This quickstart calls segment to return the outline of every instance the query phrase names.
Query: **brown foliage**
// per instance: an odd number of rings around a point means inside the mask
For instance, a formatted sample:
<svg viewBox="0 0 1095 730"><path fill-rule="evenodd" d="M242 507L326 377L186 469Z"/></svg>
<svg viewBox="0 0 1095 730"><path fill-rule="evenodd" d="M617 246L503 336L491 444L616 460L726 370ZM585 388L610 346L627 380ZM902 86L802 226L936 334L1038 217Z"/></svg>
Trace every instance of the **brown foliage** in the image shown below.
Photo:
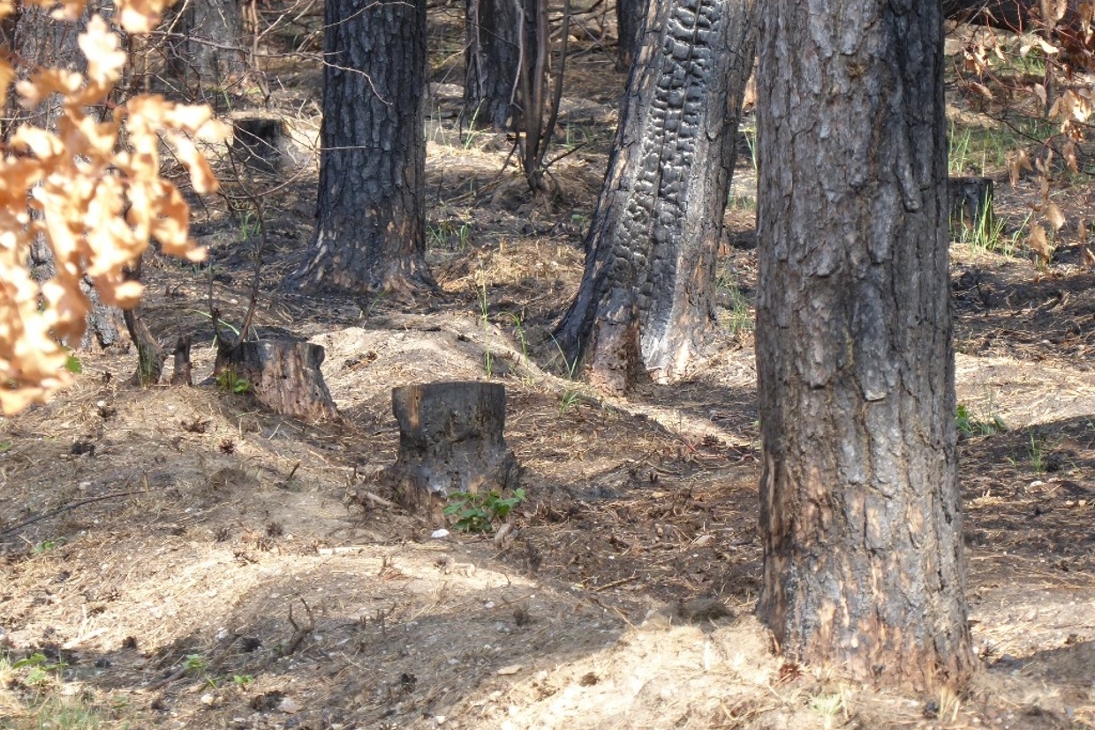
<svg viewBox="0 0 1095 730"><path fill-rule="evenodd" d="M189 208L176 186L160 177L161 136L169 142L177 158L188 168L195 190L202 194L216 189L216 178L192 139L222 140L228 131L206 106L175 105L156 95L139 95L100 116L127 60L118 36L100 16L93 16L78 43L88 62L86 75L63 69L39 68L14 85L18 104L30 108L56 92L63 100L55 131L24 124L14 130L0 158L0 267L5 273L0 289L0 409L10 415L66 383L68 353L59 341L79 341L90 306L79 285L84 275L91 279L103 302L129 308L138 302L143 287L126 279L124 270L155 238L167 253L198 261L205 255L188 237ZM117 21L127 33L150 32L164 7L162 0L128 0L118 3ZM35 281L26 267L31 244L39 236L51 247L56 264L56 276L44 282ZM65 0L52 12L56 20L74 21L82 12L84 0ZM10 59L0 57L0 106L16 73ZM11 2L0 0L0 18L12 12Z"/></svg>

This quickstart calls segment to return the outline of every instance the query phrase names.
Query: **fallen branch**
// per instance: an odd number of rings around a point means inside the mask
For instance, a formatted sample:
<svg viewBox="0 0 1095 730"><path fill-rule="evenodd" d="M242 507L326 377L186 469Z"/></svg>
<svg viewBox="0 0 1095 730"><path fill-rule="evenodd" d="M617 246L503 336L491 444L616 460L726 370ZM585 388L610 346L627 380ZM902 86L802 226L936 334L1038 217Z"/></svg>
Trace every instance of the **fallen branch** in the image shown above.
<svg viewBox="0 0 1095 730"><path fill-rule="evenodd" d="M31 518L6 529L0 530L0 537L2 537L15 532L38 521L49 518L81 506L111 499L132 496L149 492L150 490L146 489L113 493L85 499L77 501L43 514Z"/></svg>

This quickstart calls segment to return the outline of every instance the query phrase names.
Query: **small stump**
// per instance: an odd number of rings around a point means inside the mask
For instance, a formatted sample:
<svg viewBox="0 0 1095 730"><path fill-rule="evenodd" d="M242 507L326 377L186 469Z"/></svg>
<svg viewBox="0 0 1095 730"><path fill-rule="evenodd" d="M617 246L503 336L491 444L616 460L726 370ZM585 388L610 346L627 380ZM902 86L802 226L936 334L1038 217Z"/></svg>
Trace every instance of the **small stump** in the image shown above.
<svg viewBox="0 0 1095 730"><path fill-rule="evenodd" d="M435 521L440 521L442 510L450 495L461 492L471 494L517 488L519 484L519 468L514 454L508 449L503 436L505 417L505 388L499 384L470 381L421 384L394 388L392 392L393 411L400 428L399 454L396 463L385 471L385 477L393 484L397 501L411 511L428 514Z"/></svg>
<svg viewBox="0 0 1095 730"><path fill-rule="evenodd" d="M234 346L219 348L213 374L220 385L236 392L250 392L261 403L275 412L310 422L332 419L337 416L337 410L331 398L320 369L326 353L321 346L289 338L240 342Z"/></svg>
<svg viewBox="0 0 1095 730"><path fill-rule="evenodd" d="M281 147L283 135L282 123L280 119L266 116L241 116L233 120L233 134L232 151L247 165L257 170L265 172L276 172L281 159Z"/></svg>
<svg viewBox="0 0 1095 730"><path fill-rule="evenodd" d="M979 177L951 177L949 181L949 189L951 209L950 220L952 235L959 237L965 229L971 231L978 237L988 237L992 235L995 222L993 201L994 191L994 183L991 178Z"/></svg>

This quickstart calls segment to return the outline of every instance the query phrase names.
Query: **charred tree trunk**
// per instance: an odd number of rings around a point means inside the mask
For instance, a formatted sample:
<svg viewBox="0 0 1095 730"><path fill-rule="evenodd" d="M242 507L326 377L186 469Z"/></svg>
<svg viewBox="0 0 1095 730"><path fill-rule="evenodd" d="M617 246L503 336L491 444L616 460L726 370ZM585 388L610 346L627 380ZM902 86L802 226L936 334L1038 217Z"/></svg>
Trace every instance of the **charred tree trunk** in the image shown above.
<svg viewBox="0 0 1095 730"><path fill-rule="evenodd" d="M477 382L442 382L394 388L392 392L393 411L400 426L400 444L397 462L385 471L385 478L392 483L398 501L409 510L436 518L449 496L456 493L500 492L518 487L519 471L516 459L504 441L505 409L505 388L500 384Z"/></svg>
<svg viewBox="0 0 1095 730"><path fill-rule="evenodd" d="M757 611L788 659L835 667L867 682L928 688L965 681L975 665L968 625L956 460L954 361L948 267L947 129L943 90L943 25L939 4L771 0L761 5L758 117L759 159L757 356L763 447L760 524L764 545L763 583Z"/></svg>
<svg viewBox="0 0 1095 730"><path fill-rule="evenodd" d="M520 45L520 17L517 4L512 0L468 0L466 18L465 81L464 116L468 125L492 128L499 130L510 129L513 119L517 79L521 60Z"/></svg>
<svg viewBox="0 0 1095 730"><path fill-rule="evenodd" d="M168 13L162 26L167 31L164 46L166 56L165 73L184 90L202 95L202 91L213 87L221 89L228 87L246 71L246 51L243 44L242 13L239 0L181 0Z"/></svg>
<svg viewBox="0 0 1095 730"><path fill-rule="evenodd" d="M616 66L618 70L625 71L631 68L636 54L638 52L644 17L649 6L649 0L617 0L616 7L617 33L618 37Z"/></svg>
<svg viewBox="0 0 1095 730"><path fill-rule="evenodd" d="M337 411L322 375L321 366L326 353L321 346L290 338L238 342L232 345L219 345L214 371L219 385L237 393L250 393L261 403L276 413L293 417L309 422L328 420L337 417Z"/></svg>
<svg viewBox="0 0 1095 730"><path fill-rule="evenodd" d="M327 0L325 7L326 22L322 145L316 228L303 265L287 280L288 286L312 291L337 290L354 293L407 292L436 287L425 265L425 145L424 132L426 3L397 0L377 0L361 5L353 0Z"/></svg>
<svg viewBox="0 0 1095 730"><path fill-rule="evenodd" d="M649 29L647 40L632 71L609 167L586 241L586 266L580 289L555 334L569 362L579 361L589 368L590 380L622 392L646 373L661 383L681 376L701 349L714 323L714 267L735 156L735 140L743 95L754 58L754 0L652 0Z"/></svg>

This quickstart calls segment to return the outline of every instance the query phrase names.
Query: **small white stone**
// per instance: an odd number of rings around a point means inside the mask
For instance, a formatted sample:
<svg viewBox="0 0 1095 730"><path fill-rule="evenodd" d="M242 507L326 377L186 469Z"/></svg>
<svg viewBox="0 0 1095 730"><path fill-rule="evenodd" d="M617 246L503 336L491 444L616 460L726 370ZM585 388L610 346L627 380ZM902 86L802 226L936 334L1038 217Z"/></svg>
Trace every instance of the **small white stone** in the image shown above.
<svg viewBox="0 0 1095 730"><path fill-rule="evenodd" d="M451 533L446 529L442 528L434 531L431 535L432 539L441 539L446 537Z"/></svg>

